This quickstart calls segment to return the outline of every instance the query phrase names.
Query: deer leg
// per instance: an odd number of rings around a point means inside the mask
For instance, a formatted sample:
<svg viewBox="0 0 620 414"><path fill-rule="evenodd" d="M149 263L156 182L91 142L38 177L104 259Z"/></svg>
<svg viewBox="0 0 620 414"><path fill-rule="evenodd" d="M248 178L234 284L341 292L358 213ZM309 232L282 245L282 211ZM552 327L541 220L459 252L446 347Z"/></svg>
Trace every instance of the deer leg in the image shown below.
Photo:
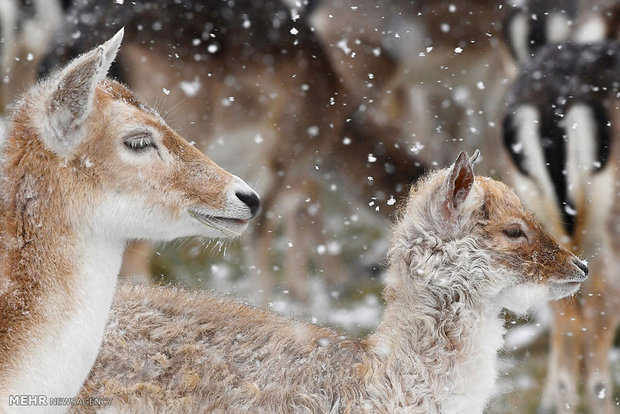
<svg viewBox="0 0 620 414"><path fill-rule="evenodd" d="M150 283L151 281L150 259L153 252L153 244L149 241L140 240L138 241L132 241L128 243L124 253L122 265L119 274L121 278L141 283Z"/></svg>
<svg viewBox="0 0 620 414"><path fill-rule="evenodd" d="M316 241L315 246L324 245L324 251L318 253L315 249L317 260L317 267L321 277L328 285L329 287L338 289L344 287L352 278L348 268L343 263L342 258L338 255L332 254L329 250L329 243L326 243L326 236L328 235L323 234L323 229L327 229L324 219L323 211L320 211L312 217L313 221L311 225L315 233Z"/></svg>
<svg viewBox="0 0 620 414"><path fill-rule="evenodd" d="M329 287L341 287L346 284L350 277L348 270L343 264L340 258L336 255L330 253L326 241L326 231L327 227L325 222L327 211L321 204L321 200L325 198L321 190L321 184L317 180L309 179L307 186L307 193L310 197L310 205L307 205L304 212L305 226L308 236L304 238L306 252L311 253L316 260L316 266L322 281L325 281ZM316 250L321 244L323 247L323 251Z"/></svg>
<svg viewBox="0 0 620 414"><path fill-rule="evenodd" d="M244 247L246 251L248 274L251 279L261 303L265 306L275 290L272 263L272 256L273 236L277 226L276 214L274 211L274 207L281 194L278 190L283 187L283 180L276 176L276 182L262 198L262 204L261 211L250 231L248 245Z"/></svg>
<svg viewBox="0 0 620 414"><path fill-rule="evenodd" d="M271 259L273 235L272 221L263 214L258 219L256 224L251 232L250 239L250 245L247 249L248 252L249 272L261 302L265 305L274 291L274 283L271 268Z"/></svg>
<svg viewBox="0 0 620 414"><path fill-rule="evenodd" d="M575 413L579 402L578 393L578 379L581 367L582 339L582 317L579 303L573 298L552 302L554 321L551 331L551 347L546 381L543 393L542 402L538 414L568 414Z"/></svg>
<svg viewBox="0 0 620 414"><path fill-rule="evenodd" d="M620 289L607 279L611 274L604 258L600 257L590 265L590 281L584 304L584 314L587 331L585 337L585 350L584 354L585 360L586 378L585 389L588 412L606 414L614 413L613 402L613 384L609 367L608 353L612 346L618 321L618 312L620 308Z"/></svg>
<svg viewBox="0 0 620 414"><path fill-rule="evenodd" d="M308 247L305 238L307 237L306 233L314 231L314 229L304 226L308 214L305 210L306 205L300 197L293 202L293 208L287 212L285 219L285 232L287 240L287 245L285 249L283 272L286 283L292 297L303 302L307 302L309 298L308 273L308 260L307 251Z"/></svg>

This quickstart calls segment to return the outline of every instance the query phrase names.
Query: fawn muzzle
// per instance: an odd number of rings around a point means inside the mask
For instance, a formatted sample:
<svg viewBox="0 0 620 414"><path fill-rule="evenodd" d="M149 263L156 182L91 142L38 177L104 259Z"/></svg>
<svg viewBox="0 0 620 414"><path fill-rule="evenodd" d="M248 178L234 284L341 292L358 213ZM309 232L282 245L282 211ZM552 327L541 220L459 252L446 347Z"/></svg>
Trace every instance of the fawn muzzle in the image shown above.
<svg viewBox="0 0 620 414"><path fill-rule="evenodd" d="M588 268L587 263L575 257L569 259L569 263L562 275L551 277L548 281L549 290L553 299L558 299L572 295L578 291L582 284L588 278Z"/></svg>

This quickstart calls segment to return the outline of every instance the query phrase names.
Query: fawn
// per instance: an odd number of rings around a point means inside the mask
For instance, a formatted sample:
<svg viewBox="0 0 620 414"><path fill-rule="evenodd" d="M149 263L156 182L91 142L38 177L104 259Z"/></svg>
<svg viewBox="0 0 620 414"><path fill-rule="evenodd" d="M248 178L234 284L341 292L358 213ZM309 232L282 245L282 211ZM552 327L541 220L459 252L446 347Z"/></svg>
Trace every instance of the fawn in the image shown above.
<svg viewBox="0 0 620 414"><path fill-rule="evenodd" d="M28 91L16 108L2 152L0 267L0 411L9 412L10 397L17 395L34 395L72 397L77 394L96 358L108 318L124 247L128 239L170 240L186 236L229 237L241 233L255 214L259 203L257 194L239 178L223 170L168 127L158 114L144 105L125 87L105 76L119 48L123 33L122 29L107 42L73 61L55 76L41 82ZM45 406L38 408L49 413L55 407Z"/></svg>
<svg viewBox="0 0 620 414"><path fill-rule="evenodd" d="M612 385L608 357L620 319L620 248L620 201L617 192L619 150L618 145L618 91L620 64L618 58L620 47L617 42L589 41L617 37L618 5L601 9L597 19L590 3L581 5L580 14L571 13L576 22L565 35L578 41L544 45L545 38L531 45L519 76L513 83L505 99L504 146L512 161L509 172L516 189L526 203L544 222L548 230L567 247L591 259L592 277L584 287L584 295L580 301L559 302L553 306L554 324L551 330L551 355L540 412L575 413L579 405L579 386L583 382L588 412L614 413ZM528 23L537 33L550 32L549 24L542 20ZM527 43L517 36L508 37L512 44Z"/></svg>
<svg viewBox="0 0 620 414"><path fill-rule="evenodd" d="M204 294L142 286L120 286L100 354L80 395L113 397L112 410L139 412L255 411L260 412L392 412L402 409L415 413L481 413L494 390L496 351L502 346L503 320L498 314L505 307L520 313L545 299L557 299L574 294L586 278L587 266L547 234L508 186L484 177L475 177L468 157L462 152L452 167L432 173L414 187L394 229L385 297L385 313L376 332L361 340L344 337L333 330L285 318L266 311Z"/></svg>

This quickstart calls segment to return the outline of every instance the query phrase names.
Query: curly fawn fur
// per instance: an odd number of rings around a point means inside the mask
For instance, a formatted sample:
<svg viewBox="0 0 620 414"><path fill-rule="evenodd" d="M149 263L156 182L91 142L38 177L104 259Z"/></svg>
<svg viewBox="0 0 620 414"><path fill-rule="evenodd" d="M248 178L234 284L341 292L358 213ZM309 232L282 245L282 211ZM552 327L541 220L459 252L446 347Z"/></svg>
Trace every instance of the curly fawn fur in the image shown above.
<svg viewBox="0 0 620 414"><path fill-rule="evenodd" d="M474 178L469 160L462 152L453 168L433 173L414 188L395 230L389 258L390 271L385 292L386 310L378 330L363 340L350 339L335 331L201 293L159 288L122 286L118 292L99 358L80 396L112 396L111 412L365 412L462 413L481 412L494 389L496 352L502 345L503 324L498 315L504 306L521 313L541 299L554 299L573 294L585 278L585 265L546 234L507 186L483 177Z"/></svg>

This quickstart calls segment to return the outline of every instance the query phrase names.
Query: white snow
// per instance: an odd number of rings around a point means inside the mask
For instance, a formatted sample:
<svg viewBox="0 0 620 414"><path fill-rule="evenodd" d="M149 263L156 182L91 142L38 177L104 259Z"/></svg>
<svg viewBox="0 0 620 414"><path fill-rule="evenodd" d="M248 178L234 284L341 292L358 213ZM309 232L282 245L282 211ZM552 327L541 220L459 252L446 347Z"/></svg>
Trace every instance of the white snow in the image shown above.
<svg viewBox="0 0 620 414"><path fill-rule="evenodd" d="M346 39L342 39L336 44L338 48L339 48L346 54L344 55L348 55L351 53L351 49L347 46L348 40Z"/></svg>
<svg viewBox="0 0 620 414"><path fill-rule="evenodd" d="M196 96L199 91L200 91L201 87L202 86L199 78L195 77L192 81L184 81L180 82L179 86L186 96L191 98L192 97Z"/></svg>

